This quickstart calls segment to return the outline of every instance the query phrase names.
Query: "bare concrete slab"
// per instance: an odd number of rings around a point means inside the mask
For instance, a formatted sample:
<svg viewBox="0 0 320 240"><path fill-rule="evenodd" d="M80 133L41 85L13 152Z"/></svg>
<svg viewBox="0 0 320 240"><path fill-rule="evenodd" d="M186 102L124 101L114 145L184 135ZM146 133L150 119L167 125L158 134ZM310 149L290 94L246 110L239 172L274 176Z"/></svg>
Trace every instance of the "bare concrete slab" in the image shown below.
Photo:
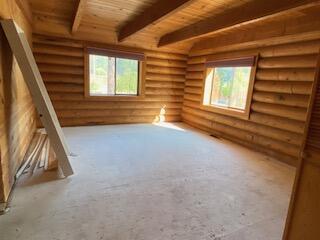
<svg viewBox="0 0 320 240"><path fill-rule="evenodd" d="M25 176L20 179L14 192L10 210L6 215L0 216L0 239L9 240L58 240L104 239L109 240L203 240L280 240L282 234L295 172L293 168L266 156L252 151L227 141L213 138L182 124L132 124L122 125L64 128L71 151L77 155L71 159L75 175L66 179L56 180L56 172L33 176L31 179Z"/></svg>

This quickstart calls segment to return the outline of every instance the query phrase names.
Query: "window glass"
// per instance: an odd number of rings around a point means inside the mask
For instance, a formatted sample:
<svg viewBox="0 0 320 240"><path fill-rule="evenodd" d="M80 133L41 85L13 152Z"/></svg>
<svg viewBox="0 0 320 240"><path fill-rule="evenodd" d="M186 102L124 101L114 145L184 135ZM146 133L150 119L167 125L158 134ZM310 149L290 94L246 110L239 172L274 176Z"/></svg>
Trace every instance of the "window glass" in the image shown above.
<svg viewBox="0 0 320 240"><path fill-rule="evenodd" d="M214 71L213 75L212 84L210 104L222 107L233 108L243 110L245 109L247 100L248 90L250 79L251 67L218 67L213 69Z"/></svg>
<svg viewBox="0 0 320 240"><path fill-rule="evenodd" d="M89 58L90 78L89 76L90 82L90 95L110 95L114 94L115 85L114 82L115 62L115 58L105 56L95 55L90 55Z"/></svg>
<svg viewBox="0 0 320 240"><path fill-rule="evenodd" d="M139 60L132 60L128 59L111 57L99 55L89 54L89 90L90 96L127 95L138 95L139 68Z"/></svg>
<svg viewBox="0 0 320 240"><path fill-rule="evenodd" d="M138 61L134 60L120 58L116 58L116 94L130 94L132 95L137 94L138 86L138 65L139 67Z"/></svg>

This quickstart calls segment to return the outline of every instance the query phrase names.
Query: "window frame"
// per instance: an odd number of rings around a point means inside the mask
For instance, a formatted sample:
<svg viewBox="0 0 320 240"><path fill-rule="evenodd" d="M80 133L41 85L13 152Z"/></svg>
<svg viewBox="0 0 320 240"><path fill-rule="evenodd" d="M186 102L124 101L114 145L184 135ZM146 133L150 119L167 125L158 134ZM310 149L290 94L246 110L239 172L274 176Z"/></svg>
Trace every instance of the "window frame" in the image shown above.
<svg viewBox="0 0 320 240"><path fill-rule="evenodd" d="M250 116L252 99L253 96L254 84L256 76L256 72L259 55L255 54L250 56L239 56L232 58L214 59L206 59L202 89L201 103L200 108L204 110L225 115L239 118L248 120ZM212 77L208 78L211 72L214 71L214 68L221 67L241 67L243 66L250 66L251 68L249 83L246 102L244 110L239 109L235 108L220 106L211 104L211 98L213 87L212 88L213 81ZM252 65L249 65L250 58L254 59Z"/></svg>
<svg viewBox="0 0 320 240"><path fill-rule="evenodd" d="M84 98L92 100L128 100L144 98L145 69L146 68L145 64L145 58L143 53L134 52L118 50L107 48L91 46L85 46L84 49ZM115 57L115 63L117 58L137 60L138 62L138 71L137 94L117 94L115 89L115 95L90 95L90 71L89 58L90 54L111 57ZM135 57L136 54L140 59L134 59L131 57Z"/></svg>

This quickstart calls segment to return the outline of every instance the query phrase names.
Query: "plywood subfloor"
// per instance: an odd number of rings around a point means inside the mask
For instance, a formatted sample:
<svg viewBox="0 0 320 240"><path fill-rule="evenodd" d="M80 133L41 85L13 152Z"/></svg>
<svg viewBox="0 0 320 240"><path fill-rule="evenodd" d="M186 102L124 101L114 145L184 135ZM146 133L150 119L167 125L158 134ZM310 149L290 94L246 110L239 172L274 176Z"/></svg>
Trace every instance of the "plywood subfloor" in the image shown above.
<svg viewBox="0 0 320 240"><path fill-rule="evenodd" d="M64 128L71 151L77 155L71 159L76 175L66 179L55 181L55 172L29 179L20 179L14 193L10 211L5 215L0 217L0 229L1 239L12 240L75 239L136 240L196 240L200 239L211 240L279 240L282 235L295 169L260 154L226 141L213 138L182 124L164 124L160 126L148 124L134 124L87 127Z"/></svg>

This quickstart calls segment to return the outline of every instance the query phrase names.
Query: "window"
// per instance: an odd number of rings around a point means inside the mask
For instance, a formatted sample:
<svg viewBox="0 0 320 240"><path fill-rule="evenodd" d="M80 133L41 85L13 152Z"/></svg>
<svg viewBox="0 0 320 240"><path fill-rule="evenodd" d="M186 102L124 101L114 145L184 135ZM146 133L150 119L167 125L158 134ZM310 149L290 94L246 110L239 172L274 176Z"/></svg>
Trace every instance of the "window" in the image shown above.
<svg viewBox="0 0 320 240"><path fill-rule="evenodd" d="M251 98L252 94L255 69L255 61L256 57L248 57L244 58L215 61L208 61L206 64L206 75L203 101L203 105L210 107L208 109L216 112L234 116L238 116L243 118L247 118L249 114Z"/></svg>
<svg viewBox="0 0 320 240"><path fill-rule="evenodd" d="M86 63L87 65L86 96L135 96L139 95L139 89L141 70L141 62L143 59L143 55L134 53L116 51L112 50L104 50L92 48L88 48L87 59Z"/></svg>

